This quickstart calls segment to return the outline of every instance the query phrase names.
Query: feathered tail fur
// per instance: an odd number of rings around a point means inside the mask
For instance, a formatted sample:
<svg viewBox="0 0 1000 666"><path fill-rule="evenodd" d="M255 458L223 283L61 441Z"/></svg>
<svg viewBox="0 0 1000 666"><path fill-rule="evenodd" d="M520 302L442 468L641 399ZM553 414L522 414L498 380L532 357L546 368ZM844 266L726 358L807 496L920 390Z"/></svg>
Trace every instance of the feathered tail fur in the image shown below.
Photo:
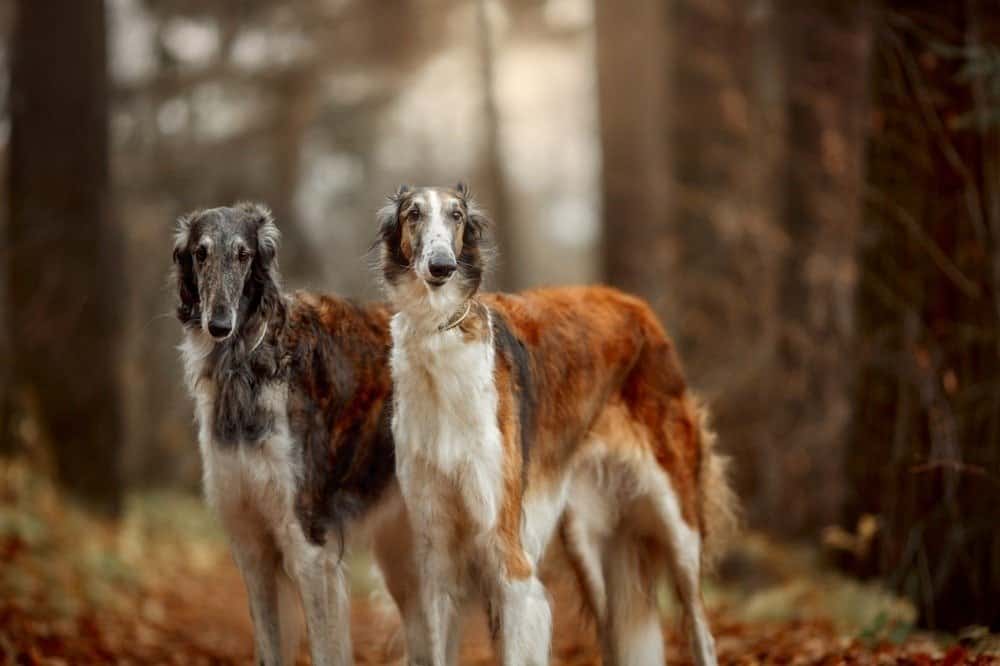
<svg viewBox="0 0 1000 666"><path fill-rule="evenodd" d="M739 530L741 521L741 513L737 496L731 485L729 469L731 461L729 457L721 454L716 450L717 434L711 429L708 409L699 399L692 399L687 407L693 412L693 422L698 424L698 434L701 453L701 463L699 473L699 503L702 520L702 569L711 572L726 547Z"/></svg>

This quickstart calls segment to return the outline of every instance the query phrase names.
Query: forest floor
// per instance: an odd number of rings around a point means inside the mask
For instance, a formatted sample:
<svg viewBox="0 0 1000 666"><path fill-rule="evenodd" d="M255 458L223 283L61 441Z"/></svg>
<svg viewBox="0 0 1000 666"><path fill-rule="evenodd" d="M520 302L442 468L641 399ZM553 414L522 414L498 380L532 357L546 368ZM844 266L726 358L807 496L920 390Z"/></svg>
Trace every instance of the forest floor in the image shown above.
<svg viewBox="0 0 1000 666"><path fill-rule="evenodd" d="M124 519L113 524L97 520L64 502L52 485L20 463L1 460L0 475L0 664L252 664L251 628L242 584L215 524L197 498L171 494L147 494L130 498ZM721 662L737 664L941 663L1000 664L1000 638L973 629L958 637L914 632L912 607L871 585L849 580L825 568L811 551L776 544L750 533L733 561L738 580L706 591ZM351 627L357 664L400 664L403 650L397 617L376 583L363 556L351 561L355 591ZM556 620L553 666L597 665L599 660L592 624L582 616L571 584L557 576L552 593ZM494 664L484 621L477 616L467 623L461 664ZM691 663L669 610L664 619L669 663ZM304 646L300 663L307 663Z"/></svg>

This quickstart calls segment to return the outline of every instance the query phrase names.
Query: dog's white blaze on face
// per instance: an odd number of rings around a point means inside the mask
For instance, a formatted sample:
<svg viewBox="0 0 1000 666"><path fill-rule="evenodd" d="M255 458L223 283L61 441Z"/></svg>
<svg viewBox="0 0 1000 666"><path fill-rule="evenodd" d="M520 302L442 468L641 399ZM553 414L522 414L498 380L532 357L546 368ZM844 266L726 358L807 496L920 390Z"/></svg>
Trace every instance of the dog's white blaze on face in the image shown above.
<svg viewBox="0 0 1000 666"><path fill-rule="evenodd" d="M454 260L455 227L450 225L445 213L442 198L436 190L428 189L423 200L422 213L426 218L421 234L421 254L416 264L419 277L426 281L433 278L430 272L430 261L433 256L443 254Z"/></svg>

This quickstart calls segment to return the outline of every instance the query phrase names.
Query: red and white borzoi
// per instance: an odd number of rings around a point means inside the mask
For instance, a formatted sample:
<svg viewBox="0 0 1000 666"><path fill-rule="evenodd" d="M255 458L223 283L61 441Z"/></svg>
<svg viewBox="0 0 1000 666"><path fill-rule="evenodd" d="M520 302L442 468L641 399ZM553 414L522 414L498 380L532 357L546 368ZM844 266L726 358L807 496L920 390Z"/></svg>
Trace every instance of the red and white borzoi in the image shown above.
<svg viewBox="0 0 1000 666"><path fill-rule="evenodd" d="M482 237L488 222L461 184L456 188L402 188L379 213L382 277L397 314L391 320L394 409L392 420L399 484L412 523L421 626L408 628L413 663L441 666L453 663L457 654L460 603L474 595L484 596L502 663L511 666L547 664L552 634L548 598L536 575L537 565L561 520L563 535L600 625L606 664L641 666L664 663L655 583L669 570L685 612L691 648L697 664L715 663L714 645L700 597L700 575L713 538L732 524L734 499L725 481L724 460L715 453L698 408L687 391L673 346L646 303L608 288L546 289L515 295L479 295L484 266Z"/></svg>

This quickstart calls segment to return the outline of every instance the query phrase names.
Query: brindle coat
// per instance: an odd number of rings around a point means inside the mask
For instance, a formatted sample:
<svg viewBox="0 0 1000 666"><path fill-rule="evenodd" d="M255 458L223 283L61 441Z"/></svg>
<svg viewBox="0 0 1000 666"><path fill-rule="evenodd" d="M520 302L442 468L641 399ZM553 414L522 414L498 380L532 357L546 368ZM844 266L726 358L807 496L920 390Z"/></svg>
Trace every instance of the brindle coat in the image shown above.
<svg viewBox="0 0 1000 666"><path fill-rule="evenodd" d="M207 499L217 511L233 545L234 555L248 589L259 664L278 664L293 658L289 613L277 604L284 571L295 582L304 607L314 665L350 663L349 610L340 556L352 527L375 515L395 518L386 527L395 539L407 539L408 527L397 510L374 511L376 506L395 507L394 450L389 424L391 381L387 366L389 312L384 304L364 306L333 296L280 292L276 262L278 232L267 208L249 203L195 212L180 219L174 253L179 301L177 315L185 330L182 348L190 390L196 402ZM404 587L391 565L385 573L396 598Z"/></svg>
<svg viewBox="0 0 1000 666"><path fill-rule="evenodd" d="M328 534L370 507L390 483L394 472L394 452L387 410L391 402L391 379L387 370L389 309L385 304L360 305L343 298L299 292L286 297L279 292L273 247L258 244L256 230L270 221L265 209L251 204L238 204L233 208L219 208L188 215L182 225L187 228L186 242L175 251L180 298L177 317L187 329L200 329L201 300L197 290L196 244L207 235L221 237L238 232L252 248L252 266L239 298L240 325L231 337L214 345L202 367L201 378L218 388L212 431L219 446L255 447L273 431L274 413L257 399L267 384L288 384L288 412L291 435L298 444L303 476L296 501L296 511L306 534L315 544L323 544ZM263 322L267 323L266 333L256 349L248 350L255 342ZM222 258L214 266L200 269L202 274L221 270Z"/></svg>

